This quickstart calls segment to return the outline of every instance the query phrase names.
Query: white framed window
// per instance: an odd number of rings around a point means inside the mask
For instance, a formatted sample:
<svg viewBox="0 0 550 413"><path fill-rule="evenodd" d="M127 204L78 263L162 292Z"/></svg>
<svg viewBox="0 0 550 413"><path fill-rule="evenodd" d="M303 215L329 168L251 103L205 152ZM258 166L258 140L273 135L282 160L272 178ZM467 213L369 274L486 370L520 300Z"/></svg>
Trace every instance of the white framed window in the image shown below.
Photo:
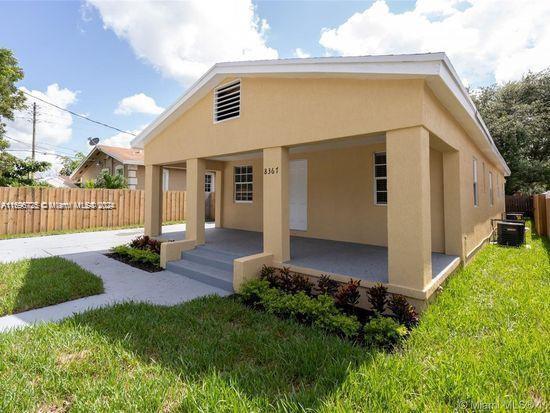
<svg viewBox="0 0 550 413"><path fill-rule="evenodd" d="M493 206L494 202L493 183L493 176L491 170L489 173L489 202L490 206Z"/></svg>
<svg viewBox="0 0 550 413"><path fill-rule="evenodd" d="M170 174L169 169L163 168L162 183L163 191L165 191L165 192L169 190L169 184Z"/></svg>
<svg viewBox="0 0 550 413"><path fill-rule="evenodd" d="M241 203L249 203L253 201L253 168L250 164L245 166L234 166L234 198L235 202Z"/></svg>
<svg viewBox="0 0 550 413"><path fill-rule="evenodd" d="M387 205L387 169L386 152L379 152L374 154L374 166L373 170L374 178L374 197L376 205Z"/></svg>
<svg viewBox="0 0 550 413"><path fill-rule="evenodd" d="M215 89L214 94L214 121L215 123L239 117L241 108L241 86L240 79L232 82L222 85Z"/></svg>
<svg viewBox="0 0 550 413"><path fill-rule="evenodd" d="M122 165L117 165L115 168L115 174L123 176L124 174L124 166Z"/></svg>
<svg viewBox="0 0 550 413"><path fill-rule="evenodd" d="M205 191L206 193L210 193L214 191L214 178L213 174L209 173L208 173L206 174L205 175Z"/></svg>
<svg viewBox="0 0 550 413"><path fill-rule="evenodd" d="M478 175L477 160L474 156L473 161L473 196L474 206L477 207L479 199L478 198Z"/></svg>

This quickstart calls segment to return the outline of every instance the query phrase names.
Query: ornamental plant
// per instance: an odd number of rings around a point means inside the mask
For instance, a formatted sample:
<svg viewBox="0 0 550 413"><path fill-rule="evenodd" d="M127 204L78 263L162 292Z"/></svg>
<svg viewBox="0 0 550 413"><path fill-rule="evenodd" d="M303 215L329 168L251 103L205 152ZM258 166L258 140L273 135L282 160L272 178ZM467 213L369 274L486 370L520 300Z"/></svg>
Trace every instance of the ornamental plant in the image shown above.
<svg viewBox="0 0 550 413"><path fill-rule="evenodd" d="M382 283L378 283L373 286L369 288L367 288L367 292L368 300L372 307L375 312L380 315L384 313L388 295L388 291L386 285L385 287Z"/></svg>
<svg viewBox="0 0 550 413"><path fill-rule="evenodd" d="M327 275L322 275L317 282L316 290L319 295L325 294L330 296L334 296L334 295L338 289L338 282L333 279Z"/></svg>
<svg viewBox="0 0 550 413"><path fill-rule="evenodd" d="M379 316L370 320L363 328L364 338L364 342L366 345L380 348L390 350L397 346L408 333L405 326L401 325L392 318Z"/></svg>
<svg viewBox="0 0 550 413"><path fill-rule="evenodd" d="M354 306L358 304L360 296L360 293L358 289L360 285L360 280L356 280L350 279L349 283L341 284L334 296L335 301L337 305L341 307Z"/></svg>
<svg viewBox="0 0 550 413"><path fill-rule="evenodd" d="M407 326L408 329L419 323L418 315L414 308L407 300L403 295L393 294L388 301L388 306L399 322Z"/></svg>

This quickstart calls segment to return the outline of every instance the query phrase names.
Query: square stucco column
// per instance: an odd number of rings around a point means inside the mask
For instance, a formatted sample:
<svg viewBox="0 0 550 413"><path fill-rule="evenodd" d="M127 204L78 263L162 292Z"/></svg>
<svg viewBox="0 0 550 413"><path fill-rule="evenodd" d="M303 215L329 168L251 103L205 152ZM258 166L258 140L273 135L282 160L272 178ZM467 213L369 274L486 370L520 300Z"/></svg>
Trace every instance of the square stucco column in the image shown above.
<svg viewBox="0 0 550 413"><path fill-rule="evenodd" d="M144 227L144 234L153 237L161 235L162 229L162 178L161 167L157 165L145 165L145 196Z"/></svg>
<svg viewBox="0 0 550 413"><path fill-rule="evenodd" d="M386 139L388 189L387 223L388 239L388 261L389 283L416 290L422 291L430 283L432 274L431 255L430 175L430 159L429 132L421 126L387 132Z"/></svg>
<svg viewBox="0 0 550 413"><path fill-rule="evenodd" d="M444 191L444 217L445 239L445 253L448 255L454 255L460 257L464 263L465 258L465 254L463 246L462 232L461 196L460 173L460 155L458 151L443 152L443 169Z"/></svg>
<svg viewBox="0 0 550 413"><path fill-rule="evenodd" d="M186 162L187 167L186 206L187 211L186 232L186 239L191 240L195 240L197 245L205 244L205 166L205 159L191 159Z"/></svg>
<svg viewBox="0 0 550 413"><path fill-rule="evenodd" d="M290 260L289 202L288 194L289 178L289 157L288 148L278 147L268 148L263 150L263 236L264 252L272 254L275 262L281 263Z"/></svg>
<svg viewBox="0 0 550 413"><path fill-rule="evenodd" d="M220 169L215 172L214 192L215 200L215 228L222 228L222 217L223 183L223 173Z"/></svg>

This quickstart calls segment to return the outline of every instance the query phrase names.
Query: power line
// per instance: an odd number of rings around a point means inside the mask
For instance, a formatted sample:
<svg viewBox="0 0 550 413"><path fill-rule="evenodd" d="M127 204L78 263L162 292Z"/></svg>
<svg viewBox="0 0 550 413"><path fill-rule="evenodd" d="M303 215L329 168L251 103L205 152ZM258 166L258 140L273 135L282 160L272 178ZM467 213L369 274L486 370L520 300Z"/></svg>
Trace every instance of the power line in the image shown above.
<svg viewBox="0 0 550 413"><path fill-rule="evenodd" d="M27 142L23 141L4 135L4 137L15 142L28 146L31 146L31 144ZM41 148L39 149L51 151L51 149L50 148L46 148L39 145L36 145L36 147ZM63 156L72 156L72 154L64 153L60 154ZM17 150L15 149L7 149L10 150ZM53 145L49 144L52 146L56 147Z"/></svg>
<svg viewBox="0 0 550 413"><path fill-rule="evenodd" d="M33 95L23 90L22 92L27 95L42 102L52 106L58 109L69 113L74 116L76 116L89 121L120 132L128 134L136 137L136 134L118 128L96 120L90 118L79 114L70 110L61 107L55 104Z"/></svg>

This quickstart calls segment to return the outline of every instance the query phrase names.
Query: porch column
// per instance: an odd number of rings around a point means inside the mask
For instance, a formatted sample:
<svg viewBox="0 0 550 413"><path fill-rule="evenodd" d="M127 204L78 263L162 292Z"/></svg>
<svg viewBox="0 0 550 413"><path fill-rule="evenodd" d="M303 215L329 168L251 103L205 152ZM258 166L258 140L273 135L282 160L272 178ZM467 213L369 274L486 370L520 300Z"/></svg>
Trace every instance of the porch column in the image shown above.
<svg viewBox="0 0 550 413"><path fill-rule="evenodd" d="M223 201L222 203L223 197L223 172L220 170L216 170L215 173L214 191L215 201L215 227L218 228L222 227L222 207Z"/></svg>
<svg viewBox="0 0 550 413"><path fill-rule="evenodd" d="M443 152L443 169L444 191L444 217L445 239L445 253L448 255L454 255L460 257L464 263L465 258L465 254L463 246L462 233L461 198L460 175L460 155L458 151L451 151L449 152Z"/></svg>
<svg viewBox="0 0 550 413"><path fill-rule="evenodd" d="M186 163L187 172L186 177L187 181L186 192L186 207L187 211L186 230L186 239L191 240L195 240L197 245L205 244L205 159L188 159Z"/></svg>
<svg viewBox="0 0 550 413"><path fill-rule="evenodd" d="M430 176L429 132L421 126L386 132L387 169L388 185L387 227L388 235L388 265L389 283L421 291L430 283L432 275L431 254Z"/></svg>
<svg viewBox="0 0 550 413"><path fill-rule="evenodd" d="M153 237L161 235L162 231L162 178L161 167L158 165L145 165L145 196L144 227L144 234Z"/></svg>
<svg viewBox="0 0 550 413"><path fill-rule="evenodd" d="M290 260L289 202L288 193L289 180L288 176L289 160L289 155L288 148L278 147L268 148L263 149L263 238L264 252L273 254L275 262L284 262Z"/></svg>

